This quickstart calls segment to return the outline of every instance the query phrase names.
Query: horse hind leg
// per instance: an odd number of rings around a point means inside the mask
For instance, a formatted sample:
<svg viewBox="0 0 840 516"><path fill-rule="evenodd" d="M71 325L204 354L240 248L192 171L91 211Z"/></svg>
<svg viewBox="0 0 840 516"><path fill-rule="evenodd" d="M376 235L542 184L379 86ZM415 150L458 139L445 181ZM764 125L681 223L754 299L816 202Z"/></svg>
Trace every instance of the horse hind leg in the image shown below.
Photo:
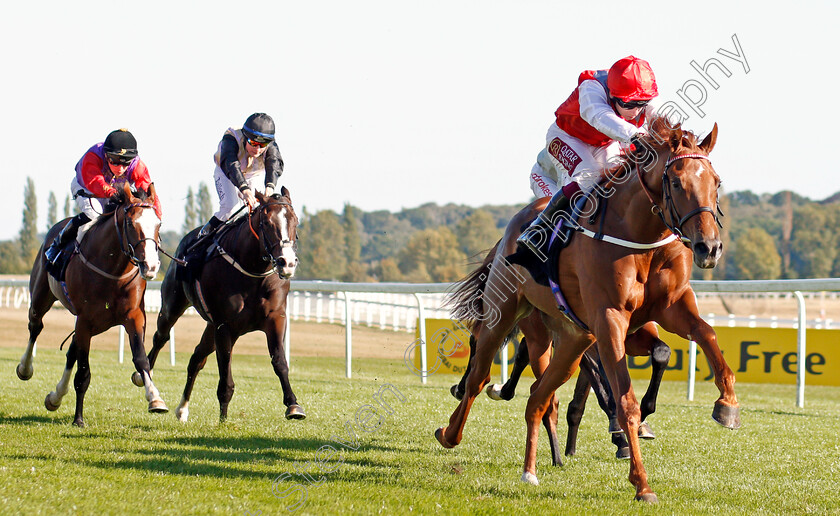
<svg viewBox="0 0 840 516"><path fill-rule="evenodd" d="M19 363L16 367L16 373L19 379L27 382L34 374L33 358L37 339L43 329L43 317L53 305L57 298L51 292L48 283L46 272L40 262L44 261L39 257L31 274L30 283L30 296L31 302L28 314L29 321L28 325L29 337L27 345Z"/></svg>
<svg viewBox="0 0 840 516"><path fill-rule="evenodd" d="M61 378L56 386L55 390L47 394L44 401L45 408L50 411L55 411L60 407L63 397L68 393L72 372L77 360L77 347L75 337L71 341L66 354L66 364Z"/></svg>
<svg viewBox="0 0 840 516"><path fill-rule="evenodd" d="M196 378L198 374L205 366L207 358L215 349L214 332L212 324L208 323L206 327L199 343L196 347L189 361L187 369L187 380L184 389L183 394L175 413L177 419L183 422L187 422L189 417L189 403Z"/></svg>
<svg viewBox="0 0 840 516"><path fill-rule="evenodd" d="M480 322L474 326L469 338L469 357L467 366L458 384L451 385L450 392L458 401L462 400L465 390L466 381L472 369L473 365L476 347L476 339L475 335L480 329Z"/></svg>

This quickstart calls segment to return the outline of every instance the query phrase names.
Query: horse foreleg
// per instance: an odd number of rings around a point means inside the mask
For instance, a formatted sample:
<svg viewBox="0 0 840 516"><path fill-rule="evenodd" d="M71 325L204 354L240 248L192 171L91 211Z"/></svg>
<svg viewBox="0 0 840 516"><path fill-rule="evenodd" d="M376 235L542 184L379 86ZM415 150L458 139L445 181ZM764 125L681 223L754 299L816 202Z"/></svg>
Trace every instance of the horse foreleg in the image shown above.
<svg viewBox="0 0 840 516"><path fill-rule="evenodd" d="M529 364L528 347L527 340L524 336L520 342L515 355L513 367L509 379L503 384L492 384L487 386L486 393L491 399L509 401L515 396L515 392L522 373Z"/></svg>
<svg viewBox="0 0 840 516"><path fill-rule="evenodd" d="M719 390L721 396L716 400L712 418L721 425L731 429L739 428L741 424L739 403L734 388L735 376L724 359L717 342L717 337L713 329L703 320L699 316L693 292L690 290L678 301L666 309L660 323L665 330L676 334L688 340L694 340L703 350L711 366L715 376L715 384Z"/></svg>
<svg viewBox="0 0 840 516"><path fill-rule="evenodd" d="M648 477L642 460L639 437L640 412L639 405L632 387L626 360L625 345L628 323L628 319L624 314L614 310L608 310L605 315L596 325L594 331L598 341L601 361L615 399L618 419L623 429L630 448L630 471L628 479L636 490L635 499L654 503L658 500L648 483Z"/></svg>
<svg viewBox="0 0 840 516"><path fill-rule="evenodd" d="M150 369L150 363L145 353L144 345L145 325L146 320L144 310L137 308L129 313L123 325L129 338L133 361L137 373L140 377L146 392L146 399L148 403L148 411L152 413L167 413L168 409L158 390L152 381Z"/></svg>
<svg viewBox="0 0 840 516"><path fill-rule="evenodd" d="M626 343L626 351L628 355L637 356L650 355L652 367L650 382L640 404L641 414L640 437L650 439L655 437L649 425L646 421L647 417L655 412L658 392L671 355L671 348L658 338L658 331L655 324L650 322L628 337Z"/></svg>
<svg viewBox="0 0 840 516"><path fill-rule="evenodd" d="M48 411L55 411L60 407L63 398L69 390L70 381L73 369L77 360L77 351L76 338L74 336L66 353L66 365L61 378L56 386L56 390L47 394L44 403Z"/></svg>
<svg viewBox="0 0 840 516"><path fill-rule="evenodd" d="M181 400L175 414L178 419L183 422L187 422L189 415L189 402L196 378L198 374L205 365L208 356L215 350L214 331L212 323L208 323L205 328L199 343L196 347L189 361L187 369L187 378Z"/></svg>
<svg viewBox="0 0 840 516"><path fill-rule="evenodd" d="M161 286L161 308L156 321L156 330L152 339L152 347L147 356L149 363L149 371L151 377L158 356L161 350L170 339L171 330L183 313L191 305L184 292L180 282L175 279L175 274L177 267L171 267L167 271ZM139 387L145 386L139 373L134 372L132 376L132 382Z"/></svg>
<svg viewBox="0 0 840 516"><path fill-rule="evenodd" d="M585 410L585 405L588 398L591 386L588 376L580 372L577 378L572 399L567 407L566 420L568 427L565 455L572 456L576 454L576 444L580 423Z"/></svg>
<svg viewBox="0 0 840 516"><path fill-rule="evenodd" d="M285 316L277 316L272 319L267 321L265 333L266 333L268 349L271 359L271 363L275 373L278 377L280 381L283 394L283 403L287 408L285 414L286 419L304 419L306 416L304 410L298 405L296 397L292 389L289 378L289 367L285 357L283 345L286 326L285 327L286 320Z"/></svg>
<svg viewBox="0 0 840 516"><path fill-rule="evenodd" d="M77 323L75 338L77 357L77 370L74 379L74 387L76 394L76 407L73 425L84 427L83 412L84 397L89 386L91 375L89 363L90 333L88 328L84 328L80 329Z"/></svg>
<svg viewBox="0 0 840 516"><path fill-rule="evenodd" d="M232 347L235 339L231 334L229 326L223 323L217 326L215 330L214 336L216 348L216 355L219 374L219 380L217 390L217 396L220 407L220 421L223 422L227 419L228 407L234 393L235 386L231 370L231 361Z"/></svg>

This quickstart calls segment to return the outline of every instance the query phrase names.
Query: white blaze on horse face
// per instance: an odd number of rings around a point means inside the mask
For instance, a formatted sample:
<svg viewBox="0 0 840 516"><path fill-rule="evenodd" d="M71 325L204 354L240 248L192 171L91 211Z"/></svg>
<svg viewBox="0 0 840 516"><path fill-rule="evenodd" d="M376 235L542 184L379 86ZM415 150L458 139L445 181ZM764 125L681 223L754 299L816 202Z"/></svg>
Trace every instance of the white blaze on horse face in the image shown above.
<svg viewBox="0 0 840 516"><path fill-rule="evenodd" d="M281 246L281 256L285 262L284 272L288 274L293 274L297 264L296 256L292 245L284 245ZM280 220L281 238L284 243L289 242L293 244L289 231L288 214L286 209L282 208L278 215Z"/></svg>
<svg viewBox="0 0 840 516"><path fill-rule="evenodd" d="M703 166L701 165L699 165L697 171L695 172L695 176L699 179L701 178L702 174L705 170Z"/></svg>
<svg viewBox="0 0 840 516"><path fill-rule="evenodd" d="M156 245L154 241L155 233L161 222L153 209L144 209L136 221L142 232L141 237L145 239L142 244L145 255L145 263L147 270L147 276L154 277L157 273L161 264Z"/></svg>

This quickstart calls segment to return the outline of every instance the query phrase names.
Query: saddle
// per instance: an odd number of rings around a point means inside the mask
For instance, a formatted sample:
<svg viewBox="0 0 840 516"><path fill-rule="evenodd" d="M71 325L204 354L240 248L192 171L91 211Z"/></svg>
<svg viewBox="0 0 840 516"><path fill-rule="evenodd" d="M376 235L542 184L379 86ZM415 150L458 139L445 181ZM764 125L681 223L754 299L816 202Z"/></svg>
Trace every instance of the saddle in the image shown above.
<svg viewBox="0 0 840 516"><path fill-rule="evenodd" d="M65 280L66 270L71 260L72 256L78 252L77 242L74 238L70 243L61 248L59 255L56 259L54 265L45 259L44 261L47 272L56 280L62 284Z"/></svg>
<svg viewBox="0 0 840 516"><path fill-rule="evenodd" d="M518 247L516 252L504 258L511 264L517 264L525 267L537 283L547 287L552 279L556 283L558 279L558 269L555 265L558 263L560 251L570 243L575 231L573 226L569 225L566 219L571 217L571 207L563 210L564 216L560 217L550 239L544 243L540 250L543 256L547 257L546 261L541 260L537 254L522 246ZM534 219L529 219L519 230L524 231Z"/></svg>
<svg viewBox="0 0 840 516"><path fill-rule="evenodd" d="M191 284L199 278L204 265L216 252L216 246L220 237L230 230L231 226L226 224L219 227L216 231L195 240L188 245L182 256L177 257L187 263L183 265L176 263L176 280Z"/></svg>

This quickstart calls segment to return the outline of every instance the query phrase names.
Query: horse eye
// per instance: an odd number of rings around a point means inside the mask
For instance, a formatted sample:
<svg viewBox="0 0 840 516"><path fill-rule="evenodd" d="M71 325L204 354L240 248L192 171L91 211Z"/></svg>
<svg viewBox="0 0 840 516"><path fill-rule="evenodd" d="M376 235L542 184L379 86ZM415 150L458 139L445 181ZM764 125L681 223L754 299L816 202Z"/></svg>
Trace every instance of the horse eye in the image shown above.
<svg viewBox="0 0 840 516"><path fill-rule="evenodd" d="M681 184L679 180L675 178L672 180L672 184L673 188L678 189L682 188L681 187Z"/></svg>

